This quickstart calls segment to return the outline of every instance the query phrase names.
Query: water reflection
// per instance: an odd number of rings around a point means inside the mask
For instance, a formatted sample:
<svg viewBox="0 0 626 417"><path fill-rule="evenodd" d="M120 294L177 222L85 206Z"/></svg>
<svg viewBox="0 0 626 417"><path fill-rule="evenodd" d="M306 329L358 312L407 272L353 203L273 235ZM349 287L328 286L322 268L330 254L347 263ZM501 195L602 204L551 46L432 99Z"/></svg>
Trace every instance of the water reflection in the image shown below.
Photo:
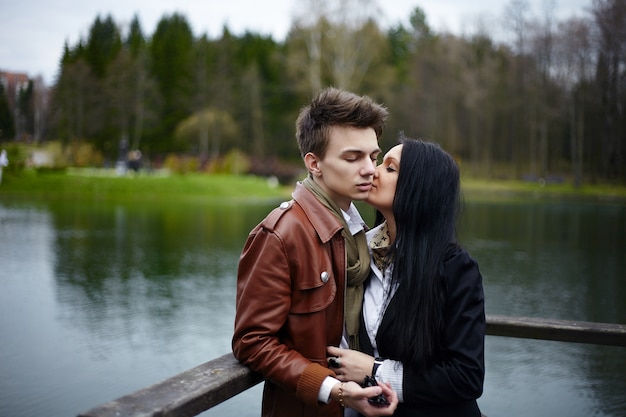
<svg viewBox="0 0 626 417"><path fill-rule="evenodd" d="M230 351L234 307L235 277L238 258L247 233L276 203L253 205L123 205L80 203L29 204L0 202L0 284L0 334L0 416L22 417L70 415L154 383ZM485 281L487 313L626 323L625 240L626 206L527 202L511 204L468 202L460 237L480 265ZM479 402L486 415L625 416L626 354L623 348L504 338L487 337L487 375L485 393ZM260 391L257 387L202 415L258 416L260 412ZM368 222L372 213L365 210Z"/></svg>
<svg viewBox="0 0 626 417"><path fill-rule="evenodd" d="M466 209L461 238L478 260L485 277L488 308L490 313L618 323L626 323L626 288L623 279L626 274L626 259L624 255L626 246L626 207L617 205L603 205L587 203L530 202L522 204L470 203Z"/></svg>
<svg viewBox="0 0 626 417"><path fill-rule="evenodd" d="M56 238L54 244L56 254L55 271L58 301L64 311L61 318L83 333L90 334L91 349L97 349L100 357L120 346L119 342L124 342L129 350L148 349L160 354L174 354L186 350L194 338L209 342L214 339L225 340L232 335L232 322L221 318L232 316L234 282L239 252L248 231L266 209L257 215L255 206L229 207L171 207L155 209L148 207L99 207L92 211L64 207L55 218ZM229 346L224 344L216 355L229 351Z"/></svg>

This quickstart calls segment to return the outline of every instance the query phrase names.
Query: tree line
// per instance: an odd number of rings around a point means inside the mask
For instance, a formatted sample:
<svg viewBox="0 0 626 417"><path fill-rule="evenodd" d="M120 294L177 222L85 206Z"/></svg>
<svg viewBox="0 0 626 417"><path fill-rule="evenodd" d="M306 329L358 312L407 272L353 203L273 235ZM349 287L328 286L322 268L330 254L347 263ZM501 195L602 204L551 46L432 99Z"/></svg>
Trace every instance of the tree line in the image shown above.
<svg viewBox="0 0 626 417"><path fill-rule="evenodd" d="M466 174L478 177L587 182L626 182L626 3L621 0L594 0L585 16L557 22L549 0L540 18L532 18L527 0L509 0L502 18L511 41L496 41L485 27L463 36L432 30L422 9L416 6L407 24L397 23L385 29L379 24L375 0L305 0L284 41L248 31L236 36L225 26L219 37L195 36L184 14L163 15L150 37L144 33L137 15L124 31L110 16L97 16L86 37L73 45L65 44L57 76L45 107L32 87L21 96L26 129L39 141L59 140L71 148L87 143L109 162L118 159L122 142L130 149L140 149L156 166L170 154L195 156L203 167L234 150L249 156L251 173L274 174L287 162L300 161L294 137L294 121L301 105L323 86L332 85L370 96L388 107L391 116L380 146L386 150L395 143L399 133L436 141L455 156Z"/></svg>

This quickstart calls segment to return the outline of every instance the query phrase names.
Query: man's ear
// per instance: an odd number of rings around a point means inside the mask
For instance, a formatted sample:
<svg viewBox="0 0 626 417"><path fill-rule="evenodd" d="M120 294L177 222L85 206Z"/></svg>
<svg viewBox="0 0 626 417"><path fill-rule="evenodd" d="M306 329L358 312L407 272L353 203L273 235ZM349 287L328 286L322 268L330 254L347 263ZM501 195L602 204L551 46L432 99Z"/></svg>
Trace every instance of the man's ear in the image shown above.
<svg viewBox="0 0 626 417"><path fill-rule="evenodd" d="M317 177L321 176L321 171L319 165L320 165L320 161L318 157L314 154L311 151L304 156L305 167L306 166L308 171L315 177Z"/></svg>

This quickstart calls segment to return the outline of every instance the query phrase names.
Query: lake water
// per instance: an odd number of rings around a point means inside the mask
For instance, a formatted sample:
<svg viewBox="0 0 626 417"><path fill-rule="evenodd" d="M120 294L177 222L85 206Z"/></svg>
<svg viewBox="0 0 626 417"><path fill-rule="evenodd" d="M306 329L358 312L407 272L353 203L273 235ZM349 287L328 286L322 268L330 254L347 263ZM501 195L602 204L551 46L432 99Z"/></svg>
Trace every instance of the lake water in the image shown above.
<svg viewBox="0 0 626 417"><path fill-rule="evenodd" d="M152 384L229 352L234 314L235 278L238 257L248 232L276 203L195 205L171 203L118 205L100 202L47 202L9 201L0 199L0 417L26 417L75 416L80 412ZM467 202L460 237L478 263L485 279L486 313L626 324L626 207L625 203L530 201ZM488 417L555 416L626 416L626 348L507 338L488 336L486 342L486 388L478 404ZM202 416L258 416L260 412L260 385L206 412Z"/></svg>

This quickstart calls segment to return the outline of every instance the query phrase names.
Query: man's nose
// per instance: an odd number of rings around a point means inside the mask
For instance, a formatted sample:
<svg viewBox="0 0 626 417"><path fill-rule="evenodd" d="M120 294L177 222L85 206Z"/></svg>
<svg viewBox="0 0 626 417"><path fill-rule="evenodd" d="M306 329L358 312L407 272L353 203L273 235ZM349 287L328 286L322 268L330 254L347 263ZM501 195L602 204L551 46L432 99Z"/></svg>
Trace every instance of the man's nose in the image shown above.
<svg viewBox="0 0 626 417"><path fill-rule="evenodd" d="M364 168L364 175L371 176L369 175L374 175L376 171L376 162L374 161L370 163L367 163Z"/></svg>

